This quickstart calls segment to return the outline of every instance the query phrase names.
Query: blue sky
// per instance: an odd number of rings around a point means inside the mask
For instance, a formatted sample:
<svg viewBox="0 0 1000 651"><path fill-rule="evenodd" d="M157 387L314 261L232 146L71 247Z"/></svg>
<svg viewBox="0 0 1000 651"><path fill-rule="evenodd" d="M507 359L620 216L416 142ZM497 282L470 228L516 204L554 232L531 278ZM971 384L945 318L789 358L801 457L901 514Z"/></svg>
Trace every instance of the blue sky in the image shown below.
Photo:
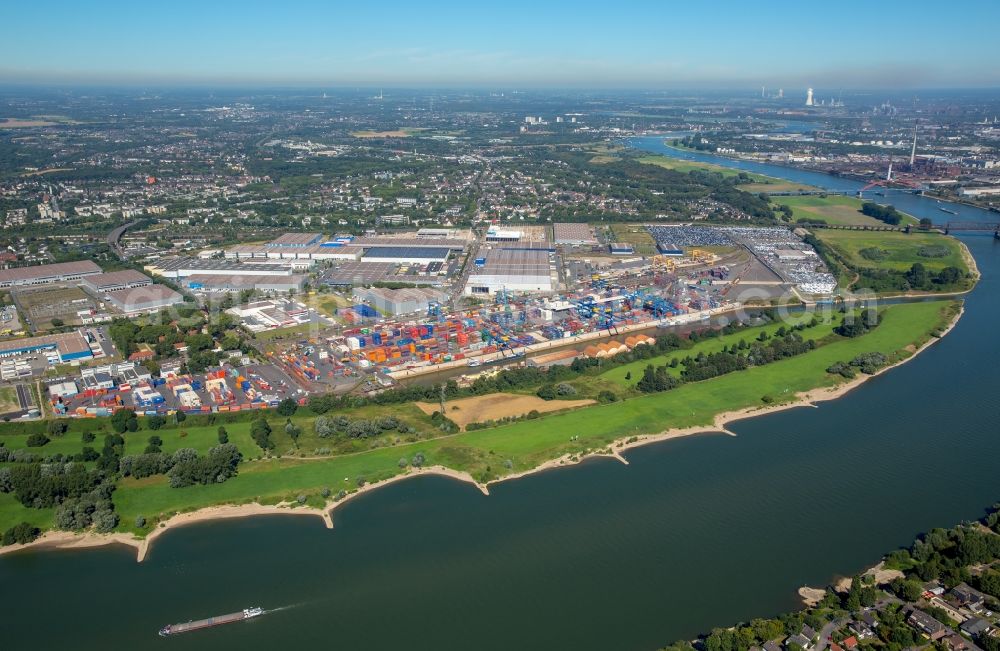
<svg viewBox="0 0 1000 651"><path fill-rule="evenodd" d="M367 2L185 0L77 1L13 0L0 13L0 82L164 84L177 83L348 86L580 87L584 88L797 87L879 88L1000 86L1000 46L994 32L1000 23L1000 2L954 0L945 5L917 0L758 2L707 1L523 2L519 0L443 2L386 0Z"/></svg>

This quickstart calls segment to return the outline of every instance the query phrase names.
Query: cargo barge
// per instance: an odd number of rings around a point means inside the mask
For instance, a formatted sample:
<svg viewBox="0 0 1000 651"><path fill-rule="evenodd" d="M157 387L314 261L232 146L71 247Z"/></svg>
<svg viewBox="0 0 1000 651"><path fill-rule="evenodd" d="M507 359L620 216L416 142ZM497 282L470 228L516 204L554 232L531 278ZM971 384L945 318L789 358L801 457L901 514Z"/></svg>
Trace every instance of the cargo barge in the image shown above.
<svg viewBox="0 0 1000 651"><path fill-rule="evenodd" d="M167 636L236 622L254 618L264 614L263 608L258 607L251 607L243 610L239 612L198 620L164 626L159 632L159 636Z"/></svg>

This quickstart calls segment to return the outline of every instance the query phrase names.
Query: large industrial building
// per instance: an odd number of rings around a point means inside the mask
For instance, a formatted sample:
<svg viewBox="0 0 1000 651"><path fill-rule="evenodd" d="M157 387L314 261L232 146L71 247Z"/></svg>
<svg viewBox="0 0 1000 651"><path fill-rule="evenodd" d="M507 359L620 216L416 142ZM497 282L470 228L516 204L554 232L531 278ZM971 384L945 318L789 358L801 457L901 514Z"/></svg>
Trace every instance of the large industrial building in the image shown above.
<svg viewBox="0 0 1000 651"><path fill-rule="evenodd" d="M285 276L262 276L258 275L246 276L236 274L230 275L196 275L187 276L183 282L186 287L193 291L208 293L242 292L248 290L254 290L261 293L268 294L286 293L290 291L298 293L302 291L307 279L306 275L296 274Z"/></svg>
<svg viewBox="0 0 1000 651"><path fill-rule="evenodd" d="M237 245L225 250L223 254L225 258L242 260L247 259L254 261L266 259L279 260L357 260L363 252L362 248L334 242L310 245L305 247L289 246L274 246L270 244L247 244Z"/></svg>
<svg viewBox="0 0 1000 651"><path fill-rule="evenodd" d="M543 249L502 249L498 248L486 252L483 257L476 259L464 291L465 295L493 294L501 291L520 292L546 292L553 291L555 284L556 268L550 252Z"/></svg>
<svg viewBox="0 0 1000 651"><path fill-rule="evenodd" d="M322 233L286 233L263 246L273 248L287 247L294 248L306 248L318 244L322 238Z"/></svg>
<svg viewBox="0 0 1000 651"><path fill-rule="evenodd" d="M128 315L155 312L163 308L183 302L183 297L177 292L164 285L155 285L116 290L105 294L108 300L117 308Z"/></svg>
<svg viewBox="0 0 1000 651"><path fill-rule="evenodd" d="M372 236L355 238L351 243L352 246L368 249L374 247L410 247L433 248L447 248L453 251L462 251L465 247L465 241L461 239L451 238L417 237L413 236Z"/></svg>
<svg viewBox="0 0 1000 651"><path fill-rule="evenodd" d="M152 284L152 280L147 276L135 270L124 270L87 276L81 279L80 285L96 293L101 293L144 286Z"/></svg>
<svg viewBox="0 0 1000 651"><path fill-rule="evenodd" d="M40 353L51 351L56 353L59 363L67 363L91 358L95 356L89 340L82 330L66 333L52 334L9 341L0 342L0 359L23 354Z"/></svg>
<svg viewBox="0 0 1000 651"><path fill-rule="evenodd" d="M290 276L295 268L308 268L312 263L308 261L298 265L293 261L274 260L276 261L258 260L248 263L231 260L225 260L201 259L189 257L183 257L166 260L160 260L146 266L147 271L167 278L178 279L194 275Z"/></svg>
<svg viewBox="0 0 1000 651"><path fill-rule="evenodd" d="M359 261L340 264L335 268L327 271L320 277L320 282L329 286L339 288L387 282L398 282L410 284L429 285L440 285L446 278L439 274L442 267L441 263L431 263L424 268L411 267L406 273L401 273L401 264L393 262L375 262Z"/></svg>
<svg viewBox="0 0 1000 651"><path fill-rule="evenodd" d="M389 262L403 264L429 264L435 262L444 263L448 258L451 251L448 247L381 246L369 248L361 258L366 262Z"/></svg>
<svg viewBox="0 0 1000 651"><path fill-rule="evenodd" d="M305 261L356 261L372 249L391 249L438 248L461 252L472 235L470 230L459 231L455 229L422 229L415 234L371 236L358 238L344 234L328 241L323 241L323 235L316 233L287 233L265 244L241 244L226 249L221 253L226 259L247 260L255 263L265 260L286 260L301 263ZM206 251L202 259L214 257L219 251ZM419 263L416 255L406 262Z"/></svg>
<svg viewBox="0 0 1000 651"><path fill-rule="evenodd" d="M88 260L6 269L0 271L0 287L9 287L35 285L75 281L87 276L101 274L102 270L98 265Z"/></svg>
<svg viewBox="0 0 1000 651"><path fill-rule="evenodd" d="M354 288L353 297L355 301L370 305L383 315L394 316L403 314L426 313L432 304L445 305L448 300L448 295L444 292L430 288L405 288L397 289L375 288Z"/></svg>
<svg viewBox="0 0 1000 651"><path fill-rule="evenodd" d="M592 228L588 224L582 223L556 223L553 226L555 244L559 245L578 246L595 245L598 243Z"/></svg>
<svg viewBox="0 0 1000 651"><path fill-rule="evenodd" d="M300 325L308 323L312 320L314 313L304 304L292 301L285 301L270 300L254 302L231 308L225 311L239 318L242 325L254 333L272 329Z"/></svg>
<svg viewBox="0 0 1000 651"><path fill-rule="evenodd" d="M490 227L487 232L486 237L486 242L517 242L521 240L523 235L522 231L510 229L502 229L495 227Z"/></svg>

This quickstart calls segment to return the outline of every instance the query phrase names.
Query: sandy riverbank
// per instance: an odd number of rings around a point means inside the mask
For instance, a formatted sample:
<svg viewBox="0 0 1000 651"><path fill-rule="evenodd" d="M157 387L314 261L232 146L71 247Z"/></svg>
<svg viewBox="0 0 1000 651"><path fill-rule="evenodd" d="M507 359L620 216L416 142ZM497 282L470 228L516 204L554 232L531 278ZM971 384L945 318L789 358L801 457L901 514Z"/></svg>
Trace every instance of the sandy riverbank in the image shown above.
<svg viewBox="0 0 1000 651"><path fill-rule="evenodd" d="M469 473L440 466L413 468L384 480L366 485L322 509L288 504L264 505L254 503L238 505L220 505L177 514L160 523L154 531L144 538L125 533L101 534L94 533L48 532L32 543L1 547L0 555L30 548L48 548L65 549L95 547L113 544L124 544L136 548L138 562L145 560L153 541L172 528L213 520L265 515L309 515L321 518L329 529L333 527L333 514L336 509L356 497L399 481L422 475L437 475L472 484L488 497L490 484L513 480L555 468L574 465L592 457L610 457L628 465L622 453L633 448L696 434L721 433L736 436L725 427L731 422L800 407L815 407L817 403L840 398L870 379L910 361L952 330L965 311L962 307L938 337L931 337L909 356L870 375L862 375L829 387L822 387L799 393L783 404L758 406L717 414L711 424L665 430L656 434L640 435L612 442L609 446L585 454L571 453L545 462L529 470L511 474L484 484L477 481ZM816 595L811 588L801 588L800 593L803 597Z"/></svg>
<svg viewBox="0 0 1000 651"><path fill-rule="evenodd" d="M883 560L861 573L860 576L870 576L876 585L883 586L888 584L896 578L904 578L904 573L898 570L885 568ZM806 586L802 586L798 591L799 596L805 606L810 607L814 606L820 602L828 590ZM852 577L840 577L831 586L835 593L845 593L850 590L853 582Z"/></svg>

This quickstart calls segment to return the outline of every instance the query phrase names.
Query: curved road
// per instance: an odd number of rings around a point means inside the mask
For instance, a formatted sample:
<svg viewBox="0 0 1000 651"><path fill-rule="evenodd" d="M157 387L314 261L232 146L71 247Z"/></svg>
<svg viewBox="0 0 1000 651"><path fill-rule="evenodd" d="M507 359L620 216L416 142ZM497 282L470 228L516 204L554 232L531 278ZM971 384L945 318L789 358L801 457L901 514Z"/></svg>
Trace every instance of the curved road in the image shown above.
<svg viewBox="0 0 1000 651"><path fill-rule="evenodd" d="M125 256L119 245L120 240L123 235L130 227L134 226L137 222L133 221L116 228L108 233L107 240L108 245L114 250L120 259L124 260Z"/></svg>

